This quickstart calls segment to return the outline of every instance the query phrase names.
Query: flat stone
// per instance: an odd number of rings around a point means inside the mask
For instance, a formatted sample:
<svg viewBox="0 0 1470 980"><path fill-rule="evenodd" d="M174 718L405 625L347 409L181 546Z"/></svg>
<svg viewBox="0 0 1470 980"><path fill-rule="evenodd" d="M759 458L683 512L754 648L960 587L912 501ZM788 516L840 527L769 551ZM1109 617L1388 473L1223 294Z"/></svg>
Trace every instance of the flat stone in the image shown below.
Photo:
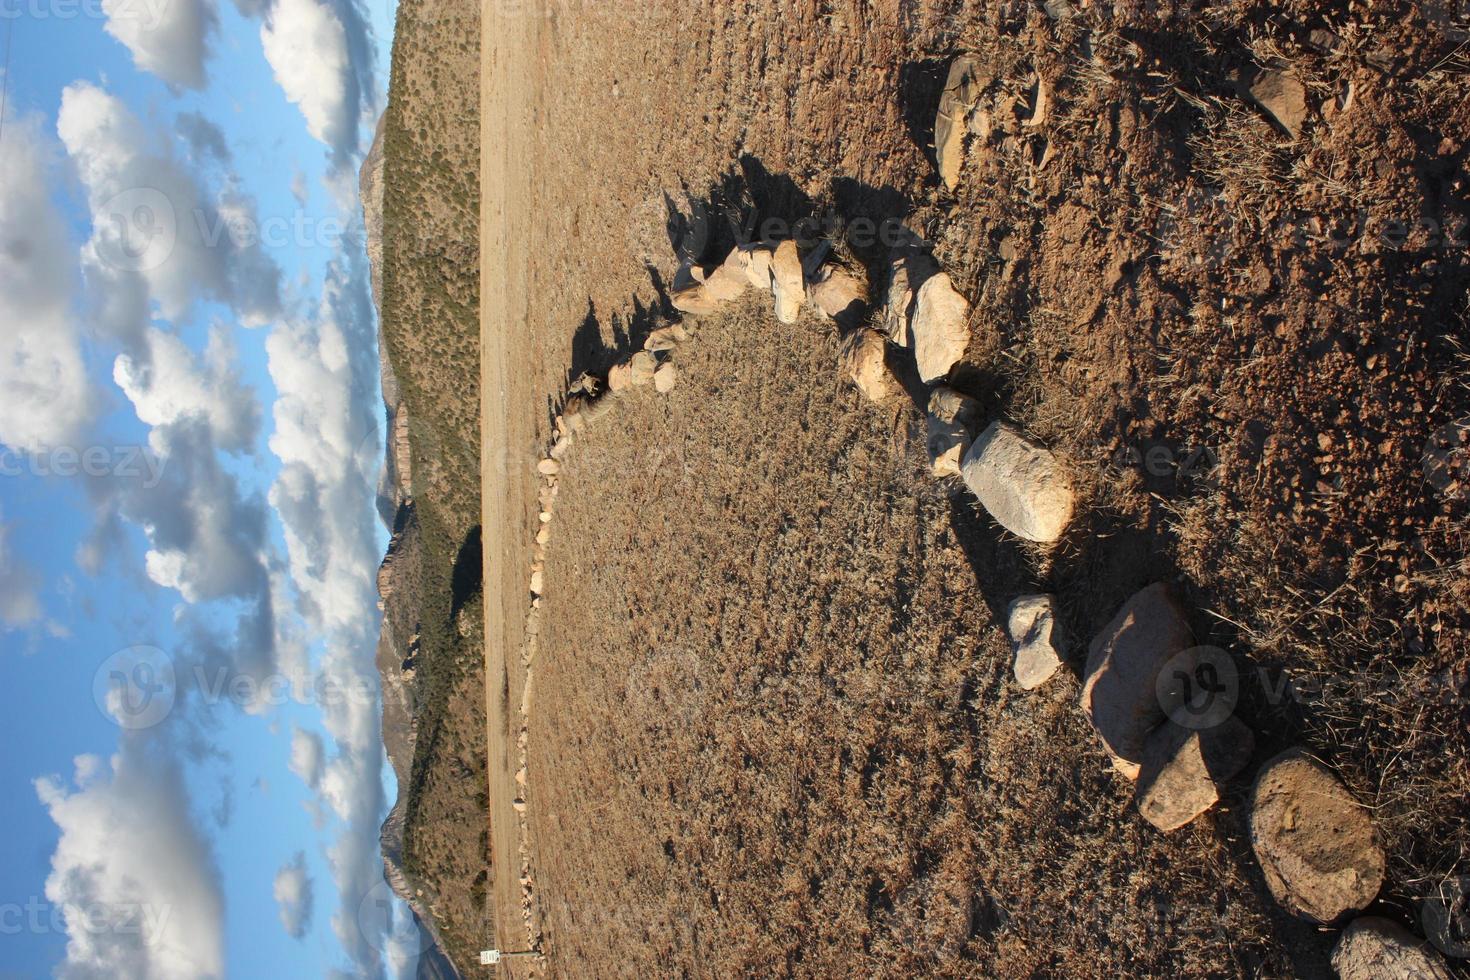
<svg viewBox="0 0 1470 980"><path fill-rule="evenodd" d="M1268 115L1276 123L1294 139L1298 137L1308 114L1305 86L1296 78L1282 71L1265 71L1260 74L1251 85L1249 91L1252 98Z"/></svg>
<svg viewBox="0 0 1470 980"><path fill-rule="evenodd" d="M544 458L538 464L537 469L539 474L543 476L554 476L560 473L560 464L555 458Z"/></svg>
<svg viewBox="0 0 1470 980"><path fill-rule="evenodd" d="M1313 922L1330 925L1366 907L1378 896L1386 870L1386 856L1375 840L1371 818L1334 775L1300 749L1292 749L1267 763L1259 773L1252 793L1250 821L1252 844L1273 897L1290 913Z"/></svg>
<svg viewBox="0 0 1470 980"><path fill-rule="evenodd" d="M969 343L968 321L970 306L967 300L955 290L949 276L942 271L931 276L918 288L911 326L911 333L917 366L924 383L933 383L946 377L955 364L961 360Z"/></svg>
<svg viewBox="0 0 1470 980"><path fill-rule="evenodd" d="M961 55L952 61L945 89L941 97L935 127L935 147L940 176L947 188L953 190L958 184L964 161L964 138L969 117L979 100L983 87L978 75L978 63L970 55Z"/></svg>
<svg viewBox="0 0 1470 980"><path fill-rule="evenodd" d="M1451 975L1441 954L1428 943L1395 921L1378 916L1363 916L1352 921L1342 933L1332 955L1332 964L1341 980L1451 980Z"/></svg>
<svg viewBox="0 0 1470 980"><path fill-rule="evenodd" d="M679 324L675 324L657 329L650 333L645 342L644 349L650 352L662 352L674 349L688 339L688 333L685 327Z"/></svg>
<svg viewBox="0 0 1470 980"><path fill-rule="evenodd" d="M772 262L772 289L775 302L776 318L783 324L796 324L805 297L804 272L796 242L788 239L777 246Z"/></svg>
<svg viewBox="0 0 1470 980"><path fill-rule="evenodd" d="M867 291L865 282L846 269L827 266L820 270L817 279L809 286L808 297L814 307L845 329L850 329L860 322L867 305Z"/></svg>
<svg viewBox="0 0 1470 980"><path fill-rule="evenodd" d="M853 331L846 336L841 346L840 361L842 374L852 382L868 400L877 403L885 402L899 392L899 387L886 362L886 342L880 333L871 329L864 328Z"/></svg>
<svg viewBox="0 0 1470 980"><path fill-rule="evenodd" d="M642 386L652 381L658 367L658 361L654 354L644 351L636 354L630 359L630 381L633 386Z"/></svg>
<svg viewBox="0 0 1470 980"><path fill-rule="evenodd" d="M965 483L997 523L1015 535L1034 542L1049 543L1060 538L1073 514L1074 494L1069 480L1053 453L1030 440L1012 425L998 421L990 425L974 443L964 458L962 473Z"/></svg>
<svg viewBox="0 0 1470 980"><path fill-rule="evenodd" d="M1061 630L1056 618L1056 598L1050 595L1032 595L1017 598L1010 604L1008 612L1008 630L1014 650L1014 676L1023 690L1032 690L1040 686L1053 676L1063 663Z"/></svg>
<svg viewBox="0 0 1470 980"><path fill-rule="evenodd" d="M706 316L716 313L721 305L706 288L705 284L697 282L671 292L670 301L674 308L685 314L693 316Z"/></svg>
<svg viewBox="0 0 1470 980"><path fill-rule="evenodd" d="M1116 769L1129 779L1139 779L1147 736L1167 718L1157 696L1158 675L1174 656L1193 647L1193 636L1181 606L1167 585L1157 582L1131 597L1090 644L1081 697L1082 708L1111 756Z"/></svg>
<svg viewBox="0 0 1470 980"><path fill-rule="evenodd" d="M927 417L927 449L933 474L937 477L956 476L960 474L963 461L972 444L974 433L978 426L980 409L978 402L946 386L938 386L930 395Z"/></svg>
<svg viewBox="0 0 1470 980"><path fill-rule="evenodd" d="M678 379L677 368L671 363L666 363L658 368L654 376L654 384L656 391L662 394L666 394L674 388Z"/></svg>
<svg viewBox="0 0 1470 980"><path fill-rule="evenodd" d="M916 292L928 278L938 271L938 265L929 254L906 251L898 255L891 264L891 276L883 316L883 328L890 342L900 347L907 348L912 346L912 336L911 331Z"/></svg>
<svg viewBox="0 0 1470 980"><path fill-rule="evenodd" d="M1168 832L1188 824L1218 802L1221 785L1239 773L1249 762L1254 750L1254 736L1248 727L1233 716L1210 728L1194 730L1167 720L1146 736L1136 793L1136 800L1141 814L1158 829Z"/></svg>

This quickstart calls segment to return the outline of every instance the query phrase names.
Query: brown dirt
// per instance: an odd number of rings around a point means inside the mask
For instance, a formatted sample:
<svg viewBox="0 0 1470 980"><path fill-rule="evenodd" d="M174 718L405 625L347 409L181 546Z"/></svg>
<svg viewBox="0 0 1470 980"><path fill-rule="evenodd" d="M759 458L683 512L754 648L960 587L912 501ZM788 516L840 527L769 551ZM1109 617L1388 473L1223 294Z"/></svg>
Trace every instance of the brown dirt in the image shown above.
<svg viewBox="0 0 1470 980"><path fill-rule="evenodd" d="M713 198L787 220L816 212L908 218L975 304L965 387L1057 448L1086 492L1085 519L1047 556L1002 538L972 504L918 474L915 412L874 413L836 389L834 338L817 330L784 330L753 310L710 325L680 364L688 376L668 403L637 396L586 441L559 500L531 730L530 843L550 967L557 975L926 972L972 975L1323 975L1329 943L1272 906L1245 843L1236 784L1220 811L1167 838L1139 821L1075 709L1075 677L1023 699L1013 692L996 612L1019 591L1056 590L1074 635L1086 639L1137 586L1177 579L1195 607L1198 638L1230 648L1246 667L1242 713L1261 733L1259 753L1300 740L1328 759L1373 811L1392 862L1384 909L1412 922L1414 900L1447 875L1470 871L1470 730L1463 502L1423 478L1420 455L1435 428L1465 416L1467 57L1415 4L1372 4L1329 17L1341 43L1329 54L1307 44L1330 15L1320 4L1122 5L1060 23L1025 5L827 2L787 4L491 4L485 26L484 453L492 820L498 856L519 847L505 820L535 499L532 466L567 378L634 347L656 320L674 269L670 213ZM974 52L996 109L994 134L971 151L957 194L938 190L927 143L948 57ZM1260 66L1287 66L1307 83L1314 112L1300 141L1288 142L1240 94L1236 79ZM516 882L496 878L502 942L515 939ZM1052 90L1047 122L1024 127L1037 72ZM695 250L713 259L732 236L718 221ZM876 272L887 255L874 247L855 254ZM1218 465L1180 468L1201 449ZM1284 677L1299 697L1268 697Z"/></svg>

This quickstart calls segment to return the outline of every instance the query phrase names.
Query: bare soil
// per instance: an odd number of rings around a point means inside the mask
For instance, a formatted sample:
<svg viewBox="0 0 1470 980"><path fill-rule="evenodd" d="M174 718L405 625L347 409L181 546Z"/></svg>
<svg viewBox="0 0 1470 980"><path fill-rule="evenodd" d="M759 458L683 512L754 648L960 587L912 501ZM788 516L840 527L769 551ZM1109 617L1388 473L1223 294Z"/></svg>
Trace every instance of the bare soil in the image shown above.
<svg viewBox="0 0 1470 980"><path fill-rule="evenodd" d="M757 307L708 323L678 362L687 375L668 401L635 395L580 445L558 502L530 727L529 845L549 973L578 976L736 973L1018 976L1319 976L1333 939L1285 917L1267 897L1243 830L1244 777L1217 811L1175 835L1157 835L1137 817L1077 710L1075 672L1024 698L1013 688L998 612L1021 591L1054 590L1079 648L1135 588L1175 580L1192 602L1198 639L1229 648L1244 666L1241 715L1259 731L1259 756L1300 741L1331 763L1373 813L1392 864L1381 910L1412 924L1419 900L1448 876L1470 872L1470 652L1463 493L1422 466L1432 433L1470 413L1466 374L1468 50L1438 4L1119 4L1058 19L1025 4L835 1L781 4L493 3L486 7L483 91L482 414L491 820L498 866L521 846L508 819L535 503L534 464L567 381L632 350L663 316L677 251L714 261L735 237L718 216L900 218L925 237L975 308L963 386L1069 459L1087 504L1064 544L1045 555L1002 536L966 495L922 475L917 411L875 412L837 385L831 328L782 328ZM958 191L941 191L933 174L932 121L950 57L965 51L980 61L995 128L972 144ZM1260 69L1289 70L1306 84L1312 109L1299 140L1288 139L1241 92ZM494 877L501 942L517 938L518 883ZM881 286L886 248L853 248ZM1051 94L1046 120L1030 126L1038 78Z"/></svg>

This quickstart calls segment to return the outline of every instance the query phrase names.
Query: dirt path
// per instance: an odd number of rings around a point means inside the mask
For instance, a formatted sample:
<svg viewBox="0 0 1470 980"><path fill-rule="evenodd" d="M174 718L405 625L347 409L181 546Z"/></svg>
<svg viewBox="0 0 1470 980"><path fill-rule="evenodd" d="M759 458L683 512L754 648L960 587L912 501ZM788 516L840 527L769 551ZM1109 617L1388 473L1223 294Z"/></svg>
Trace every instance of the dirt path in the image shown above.
<svg viewBox="0 0 1470 980"><path fill-rule="evenodd" d="M532 56L541 19L522 13L531 5L484 2L481 58L482 192L481 282L485 284L481 309L481 434L486 679L492 874L497 947L507 951L527 947L519 891L520 839L514 776L526 675L521 656L524 641L526 572L535 511L532 398L524 368L532 356L526 277L511 273L528 267L529 188L528 133L540 73ZM515 976L525 967L506 967Z"/></svg>

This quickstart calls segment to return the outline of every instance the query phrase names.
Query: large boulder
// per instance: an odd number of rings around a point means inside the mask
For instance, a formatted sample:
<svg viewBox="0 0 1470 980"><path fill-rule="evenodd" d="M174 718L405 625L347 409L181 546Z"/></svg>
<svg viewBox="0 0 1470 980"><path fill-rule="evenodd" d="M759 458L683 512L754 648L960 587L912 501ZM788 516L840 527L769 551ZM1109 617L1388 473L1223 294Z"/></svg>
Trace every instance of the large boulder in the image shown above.
<svg viewBox="0 0 1470 980"><path fill-rule="evenodd" d="M928 405L927 422L927 449L933 474L938 477L956 476L960 474L963 461L971 446L980 418L980 407L977 401L941 384L932 391Z"/></svg>
<svg viewBox="0 0 1470 980"><path fill-rule="evenodd" d="M1173 657L1193 647L1193 636L1181 606L1167 584L1157 583L1132 596L1090 644L1081 699L1082 708L1111 756L1116 769L1130 779L1138 780L1149 734L1166 719L1156 691L1159 674Z"/></svg>
<svg viewBox="0 0 1470 980"><path fill-rule="evenodd" d="M776 318L783 324L793 324L797 322L801 306L805 296L804 273L796 241L789 240L779 243L772 259L771 286L775 303Z"/></svg>
<svg viewBox="0 0 1470 980"><path fill-rule="evenodd" d="M1014 654L1013 672L1018 684L1025 690L1035 689L1051 678L1063 663L1061 628L1057 621L1055 597L1050 595L1033 595L1016 598L1010 605L1008 611L1008 632L1012 642Z"/></svg>
<svg viewBox="0 0 1470 980"><path fill-rule="evenodd" d="M945 89L941 97L935 128L935 147L940 176L947 188L953 190L958 184L964 161L964 138L971 114L979 101L983 88L978 71L978 64L972 56L962 54L952 62Z"/></svg>
<svg viewBox="0 0 1470 980"><path fill-rule="evenodd" d="M1354 920L1342 933L1332 955L1332 964L1341 980L1451 980L1451 975L1442 956L1426 942L1398 923L1384 917L1364 916Z"/></svg>
<svg viewBox="0 0 1470 980"><path fill-rule="evenodd" d="M846 336L841 347L840 358L842 374L850 380L870 402L881 403L893 397L900 389L886 362L886 343L882 335L871 329L865 328L853 331Z"/></svg>
<svg viewBox="0 0 1470 980"><path fill-rule="evenodd" d="M1013 426L998 421L990 425L974 443L964 458L962 473L965 483L993 518L1008 531L1033 542L1050 543L1059 539L1070 521L1074 507L1074 493L1069 480L1054 454L1030 440Z"/></svg>
<svg viewBox="0 0 1470 980"><path fill-rule="evenodd" d="M933 383L946 377L955 364L961 360L969 343L969 303L954 287L947 273L939 272L929 277L918 287L911 325L911 331L916 363L924 383Z"/></svg>
<svg viewBox="0 0 1470 980"><path fill-rule="evenodd" d="M1249 728L1234 717L1227 717L1222 723L1200 730L1192 729L1168 720L1146 735L1135 798L1141 814L1156 828L1168 832L1188 824L1218 801L1221 785L1245 768L1254 752L1254 738Z"/></svg>
<svg viewBox="0 0 1470 980"><path fill-rule="evenodd" d="M1294 915L1322 924L1331 924L1369 905L1376 897L1383 882L1387 859L1375 840L1371 818L1333 774L1301 750L1293 749L1268 762L1259 773L1252 793L1250 821L1252 844L1269 888L1280 904Z"/></svg>

